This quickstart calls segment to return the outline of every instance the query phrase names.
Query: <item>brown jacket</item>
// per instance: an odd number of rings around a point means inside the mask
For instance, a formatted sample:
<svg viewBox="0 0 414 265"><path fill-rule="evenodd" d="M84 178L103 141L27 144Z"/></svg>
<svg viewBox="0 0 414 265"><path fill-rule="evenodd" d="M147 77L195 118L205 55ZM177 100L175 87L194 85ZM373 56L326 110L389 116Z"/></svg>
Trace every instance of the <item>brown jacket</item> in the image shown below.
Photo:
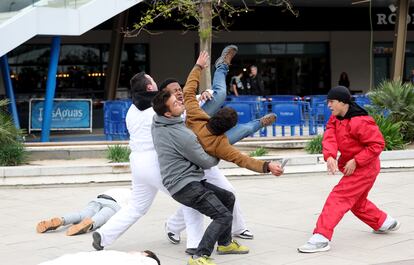
<svg viewBox="0 0 414 265"><path fill-rule="evenodd" d="M189 74L187 81L184 87L184 103L186 110L186 125L196 134L199 141L202 146L207 153L218 158L234 163L241 167L249 169L260 173L269 172L268 167L268 162L255 159L243 154L229 143L228 138L224 134L220 135L213 135L208 129L206 125L210 118L200 107L196 97L196 93L199 83L200 75L202 70L200 66L196 65Z"/></svg>

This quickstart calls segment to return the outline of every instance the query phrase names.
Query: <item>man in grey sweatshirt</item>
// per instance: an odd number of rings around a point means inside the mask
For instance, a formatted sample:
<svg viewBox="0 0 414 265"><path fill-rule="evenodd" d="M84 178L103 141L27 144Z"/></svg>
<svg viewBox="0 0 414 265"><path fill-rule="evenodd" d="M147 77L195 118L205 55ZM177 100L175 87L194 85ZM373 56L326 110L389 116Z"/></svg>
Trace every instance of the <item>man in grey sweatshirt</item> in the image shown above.
<svg viewBox="0 0 414 265"><path fill-rule="evenodd" d="M152 129L153 141L158 157L163 184L175 200L187 206L197 210L213 219L211 223L207 228L195 253L189 260L188 265L209 264L214 264L209 257L213 251L215 243L218 241L217 254L243 254L248 253L249 249L233 240L231 236L232 214L235 198L232 193L202 180L204 173L203 169L210 168L218 163L218 159L207 154L200 145L194 133L186 127L181 115L184 111L184 104L168 91L160 91L153 100L153 108L156 113L153 120Z"/></svg>

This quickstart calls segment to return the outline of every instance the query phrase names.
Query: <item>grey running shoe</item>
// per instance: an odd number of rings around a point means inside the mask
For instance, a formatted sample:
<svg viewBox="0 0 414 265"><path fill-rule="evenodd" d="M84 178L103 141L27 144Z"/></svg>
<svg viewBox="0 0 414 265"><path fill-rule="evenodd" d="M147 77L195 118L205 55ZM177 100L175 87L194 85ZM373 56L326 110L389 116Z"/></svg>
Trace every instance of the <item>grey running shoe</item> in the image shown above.
<svg viewBox="0 0 414 265"><path fill-rule="evenodd" d="M297 250L302 253L312 253L328 251L330 248L329 243L327 242L313 243L307 242L306 244L298 248Z"/></svg>
<svg viewBox="0 0 414 265"><path fill-rule="evenodd" d="M388 233L392 231L395 231L399 229L401 224L399 221L395 220L393 224L391 226L384 230L373 230L374 233L379 234L384 234Z"/></svg>
<svg viewBox="0 0 414 265"><path fill-rule="evenodd" d="M93 241L92 245L95 249L99 251L104 249L103 245L102 247L101 244L101 235L97 232L93 232L92 237L93 237Z"/></svg>
<svg viewBox="0 0 414 265"><path fill-rule="evenodd" d="M220 57L216 60L215 65L215 66L217 69L220 64L225 64L230 65L231 63L232 58L235 56L238 50L237 46L233 45L227 45L223 50Z"/></svg>

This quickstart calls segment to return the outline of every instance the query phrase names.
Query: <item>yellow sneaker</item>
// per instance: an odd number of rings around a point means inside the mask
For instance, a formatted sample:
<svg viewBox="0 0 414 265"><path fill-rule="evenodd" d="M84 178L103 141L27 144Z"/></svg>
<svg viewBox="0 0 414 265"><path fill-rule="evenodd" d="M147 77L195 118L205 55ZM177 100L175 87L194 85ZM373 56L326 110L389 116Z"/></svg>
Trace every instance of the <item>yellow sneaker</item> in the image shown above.
<svg viewBox="0 0 414 265"><path fill-rule="evenodd" d="M220 244L217 248L217 252L219 255L230 254L246 254L249 252L249 248L245 246L240 245L237 241L233 240L232 241L229 245L225 246L220 246Z"/></svg>
<svg viewBox="0 0 414 265"><path fill-rule="evenodd" d="M212 261L213 259L207 256L203 256L196 259L192 259L194 258L192 257L191 256L188 262L187 265L217 265L213 262Z"/></svg>

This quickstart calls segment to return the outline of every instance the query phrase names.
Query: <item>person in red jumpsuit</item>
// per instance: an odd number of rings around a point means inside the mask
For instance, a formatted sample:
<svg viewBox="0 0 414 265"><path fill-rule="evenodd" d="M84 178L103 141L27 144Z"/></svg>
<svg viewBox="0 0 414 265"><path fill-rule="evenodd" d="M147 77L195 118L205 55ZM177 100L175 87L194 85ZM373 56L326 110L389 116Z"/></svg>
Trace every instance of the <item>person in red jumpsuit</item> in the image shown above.
<svg viewBox="0 0 414 265"><path fill-rule="evenodd" d="M329 243L332 237L334 229L346 213L350 211L358 218L372 228L375 233L385 233L397 230L400 225L398 221L379 209L374 203L367 199L368 194L372 187L380 170L380 163L379 156L385 145L383 137L373 118L362 108L352 101L351 95L347 87L339 86L331 89L327 94L328 106L332 112L332 114L327 124L322 143L324 159L327 163L328 172L332 174L339 170L343 173L343 177L330 193L319 217L312 236L306 244L298 248L298 252L309 253L326 251L330 249ZM341 155L337 161L338 150Z"/></svg>

